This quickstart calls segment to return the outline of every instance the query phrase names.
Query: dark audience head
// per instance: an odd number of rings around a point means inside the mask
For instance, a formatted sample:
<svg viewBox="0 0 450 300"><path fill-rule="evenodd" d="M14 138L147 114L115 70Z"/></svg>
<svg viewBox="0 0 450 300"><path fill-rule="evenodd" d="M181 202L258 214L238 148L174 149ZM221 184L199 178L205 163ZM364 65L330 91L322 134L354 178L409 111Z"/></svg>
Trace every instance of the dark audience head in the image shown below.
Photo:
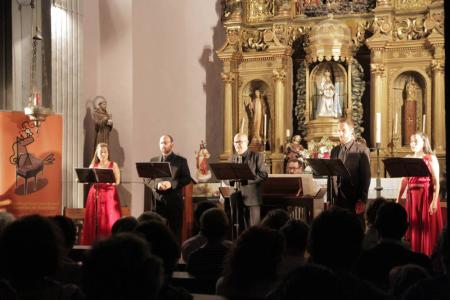
<svg viewBox="0 0 450 300"><path fill-rule="evenodd" d="M407 217L407 213L404 207L397 203L391 202L387 202L380 206L378 210L375 222L376 227L381 239L390 239L399 240L403 237L406 232L408 226Z"/></svg>
<svg viewBox="0 0 450 300"><path fill-rule="evenodd" d="M289 273L273 292L268 296L267 300L295 300L300 299L304 300L329 299L340 300L344 298L343 293L339 285L337 277L333 271L323 266L314 264L307 264L297 268L293 271Z"/></svg>
<svg viewBox="0 0 450 300"><path fill-rule="evenodd" d="M430 276L426 269L421 266L413 264L407 264L394 267L389 273L389 278L390 286L389 293L397 299L401 299L403 293L411 286L417 282L423 279L430 278Z"/></svg>
<svg viewBox="0 0 450 300"><path fill-rule="evenodd" d="M365 212L365 218L368 226L369 225L374 225L378 209L382 204L386 203L386 199L382 198L384 197L380 197L369 201Z"/></svg>
<svg viewBox="0 0 450 300"><path fill-rule="evenodd" d="M137 219L138 223L140 223L148 221L155 221L159 222L163 224L167 224L167 220L163 217L157 213L153 211L144 211Z"/></svg>
<svg viewBox="0 0 450 300"><path fill-rule="evenodd" d="M281 260L281 256L284 249L284 240L282 236L278 231L262 226L252 226L241 234L229 253L225 259L224 272L224 284L238 289L247 287L257 282L265 280L274 280L276 277L276 270L277 266Z"/></svg>
<svg viewBox="0 0 450 300"><path fill-rule="evenodd" d="M136 227L135 232L141 236L149 243L152 254L158 257L163 261L164 271L166 277L170 277L174 270L177 262L180 256L180 249L175 237L168 227L161 223L156 221L148 221L140 224Z"/></svg>
<svg viewBox="0 0 450 300"><path fill-rule="evenodd" d="M217 206L214 202L206 200L207 201L202 201L198 203L194 211L194 220L193 233L196 234L197 234L200 229L200 219L203 213L207 210L211 208L217 208Z"/></svg>
<svg viewBox="0 0 450 300"><path fill-rule="evenodd" d="M228 218L223 210L218 208L210 208L203 213L200 219L200 229L202 233L209 241L216 240L221 240L225 237L229 224Z"/></svg>
<svg viewBox="0 0 450 300"><path fill-rule="evenodd" d="M86 294L87 299L103 300L112 299L155 299L160 285L160 260L150 254L150 250L145 240L131 233L120 233L109 238L95 243L88 255L83 266L83 288Z"/></svg>
<svg viewBox="0 0 450 300"><path fill-rule="evenodd" d="M299 252L300 253L304 253L306 249L307 241L309 231L309 227L304 221L291 219L283 226L280 230L285 239L286 250L291 251Z"/></svg>
<svg viewBox="0 0 450 300"><path fill-rule="evenodd" d="M134 217L130 216L126 217L123 217L117 220L113 225L111 231L113 235L116 234L126 232L133 232L134 230L138 225L138 221Z"/></svg>
<svg viewBox="0 0 450 300"><path fill-rule="evenodd" d="M273 209L268 212L266 216L262 220L260 225L266 227L273 229L278 230L289 220L289 215L286 210L282 209Z"/></svg>
<svg viewBox="0 0 450 300"><path fill-rule="evenodd" d="M0 240L0 271L4 278L14 282L21 281L37 280L54 274L59 266L62 258L62 239L61 234L56 225L47 218L37 215L31 215L18 219L5 228Z"/></svg>
<svg viewBox="0 0 450 300"><path fill-rule="evenodd" d="M0 212L0 235L6 227L8 225L12 223L15 219L15 217L10 213L5 211L1 211L3 212Z"/></svg>
<svg viewBox="0 0 450 300"><path fill-rule="evenodd" d="M321 213L312 223L308 243L308 249L311 256L312 262L324 265L334 270L347 271L351 269L356 261L361 251L361 245L364 234L361 223L355 214L347 210L336 207L333 207Z"/></svg>
<svg viewBox="0 0 450 300"><path fill-rule="evenodd" d="M59 215L51 217L50 216L50 220L54 222L55 224L60 230L62 234L64 243L63 244L64 247L66 251L70 251L73 247L75 243L76 239L76 226L73 220L65 216Z"/></svg>

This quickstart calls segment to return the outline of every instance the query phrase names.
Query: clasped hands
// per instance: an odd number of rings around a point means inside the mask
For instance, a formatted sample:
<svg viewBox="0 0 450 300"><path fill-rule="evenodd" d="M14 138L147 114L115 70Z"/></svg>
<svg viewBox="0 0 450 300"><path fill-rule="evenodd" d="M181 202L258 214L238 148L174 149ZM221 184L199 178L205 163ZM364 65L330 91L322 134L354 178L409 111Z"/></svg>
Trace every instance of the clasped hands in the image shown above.
<svg viewBox="0 0 450 300"><path fill-rule="evenodd" d="M162 181L157 184L157 187L158 191L165 191L171 188L171 182L169 181Z"/></svg>

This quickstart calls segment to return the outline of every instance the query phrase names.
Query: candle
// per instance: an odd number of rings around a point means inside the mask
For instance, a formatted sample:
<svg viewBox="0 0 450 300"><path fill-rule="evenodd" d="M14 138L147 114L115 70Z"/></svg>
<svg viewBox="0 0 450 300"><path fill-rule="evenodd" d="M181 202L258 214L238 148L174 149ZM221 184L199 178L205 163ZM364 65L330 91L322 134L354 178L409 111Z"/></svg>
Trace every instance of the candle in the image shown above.
<svg viewBox="0 0 450 300"><path fill-rule="evenodd" d="M381 113L376 113L376 143L381 143Z"/></svg>
<svg viewBox="0 0 450 300"><path fill-rule="evenodd" d="M423 116L422 123L423 121L422 128L422 132L425 133L426 127L426 114L423 114Z"/></svg>
<svg viewBox="0 0 450 300"><path fill-rule="evenodd" d="M263 130L264 138L267 138L267 114L264 114L264 125Z"/></svg>
<svg viewBox="0 0 450 300"><path fill-rule="evenodd" d="M397 134L398 132L398 113L396 113L395 116L394 130L394 134Z"/></svg>
<svg viewBox="0 0 450 300"><path fill-rule="evenodd" d="M286 137L290 137L290 129L286 129Z"/></svg>

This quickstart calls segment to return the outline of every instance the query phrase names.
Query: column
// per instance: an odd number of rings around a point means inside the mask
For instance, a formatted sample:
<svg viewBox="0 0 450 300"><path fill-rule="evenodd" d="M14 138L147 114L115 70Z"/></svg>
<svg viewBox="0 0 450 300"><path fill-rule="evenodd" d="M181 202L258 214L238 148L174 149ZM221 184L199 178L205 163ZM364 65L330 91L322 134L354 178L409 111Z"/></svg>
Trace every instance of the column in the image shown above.
<svg viewBox="0 0 450 300"><path fill-rule="evenodd" d="M283 173L283 159L282 147L284 143L285 123L284 124L285 108L285 98L284 100L285 90L284 83L286 79L286 72L283 70L273 70L273 79L275 83L274 115L274 139L273 143L274 147L272 155L272 173Z"/></svg>
<svg viewBox="0 0 450 300"><path fill-rule="evenodd" d="M371 101L371 119L375 121L375 114L378 112L382 113L382 106L383 94L382 96L383 88L383 83L382 78L384 74L385 69L383 64L379 64L373 63L371 66ZM375 122L371 122L371 135L372 145L375 145ZM386 118L387 117L382 115L382 120ZM383 145L383 140L382 143Z"/></svg>
<svg viewBox="0 0 450 300"><path fill-rule="evenodd" d="M444 72L444 65L443 61L439 60L432 60L431 64L431 68L433 76L433 96L432 100L433 102L432 108L433 122L431 122L432 126L432 141L433 147L436 151L441 152L445 151L446 147L446 139L445 126L441 125L445 123L445 95Z"/></svg>
<svg viewBox="0 0 450 300"><path fill-rule="evenodd" d="M52 57L52 105L54 112L59 113L63 115L63 142L62 191L63 207L83 207L83 186L76 181L76 175L73 168L83 166L83 146L84 142L83 127L83 114L81 110L85 106L81 104L81 85L82 67L81 48L82 50L81 6L79 0L71 0L63 3L64 5L53 7L51 15Z"/></svg>
<svg viewBox="0 0 450 300"><path fill-rule="evenodd" d="M233 143L233 129L232 124L233 119L232 94L232 83L235 79L235 75L230 72L226 73L221 73L221 78L225 84L224 91L224 151L220 158L220 159L225 160L232 156L233 151L232 147Z"/></svg>

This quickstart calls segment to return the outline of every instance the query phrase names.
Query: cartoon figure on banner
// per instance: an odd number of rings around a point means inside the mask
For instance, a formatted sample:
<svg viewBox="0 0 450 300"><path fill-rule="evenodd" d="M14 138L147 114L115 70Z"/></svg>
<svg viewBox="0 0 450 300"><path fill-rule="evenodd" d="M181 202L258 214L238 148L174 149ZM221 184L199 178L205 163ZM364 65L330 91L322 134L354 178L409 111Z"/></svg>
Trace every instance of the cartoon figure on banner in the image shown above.
<svg viewBox="0 0 450 300"><path fill-rule="evenodd" d="M210 158L210 154L206 148L207 144L202 140L200 144L200 150L197 152L195 152L196 158L196 166L197 170L196 172L198 181L200 182L204 182L210 179L211 177L211 172L208 168L208 159Z"/></svg>
<svg viewBox="0 0 450 300"><path fill-rule="evenodd" d="M22 128L19 132L15 142L12 145L13 153L10 157L9 160L11 164L16 165L16 194L28 194L28 179L34 177L34 187L33 191L36 191L45 186L46 180L38 180L37 177L40 171L43 175L44 165L52 164L55 159L55 155L51 153L42 159L35 156L28 152L28 146L32 144L35 140L33 136L33 131L30 129L34 128L34 124L30 121L26 121L22 124ZM18 184L18 177L22 177L24 181L23 189L19 189Z"/></svg>

